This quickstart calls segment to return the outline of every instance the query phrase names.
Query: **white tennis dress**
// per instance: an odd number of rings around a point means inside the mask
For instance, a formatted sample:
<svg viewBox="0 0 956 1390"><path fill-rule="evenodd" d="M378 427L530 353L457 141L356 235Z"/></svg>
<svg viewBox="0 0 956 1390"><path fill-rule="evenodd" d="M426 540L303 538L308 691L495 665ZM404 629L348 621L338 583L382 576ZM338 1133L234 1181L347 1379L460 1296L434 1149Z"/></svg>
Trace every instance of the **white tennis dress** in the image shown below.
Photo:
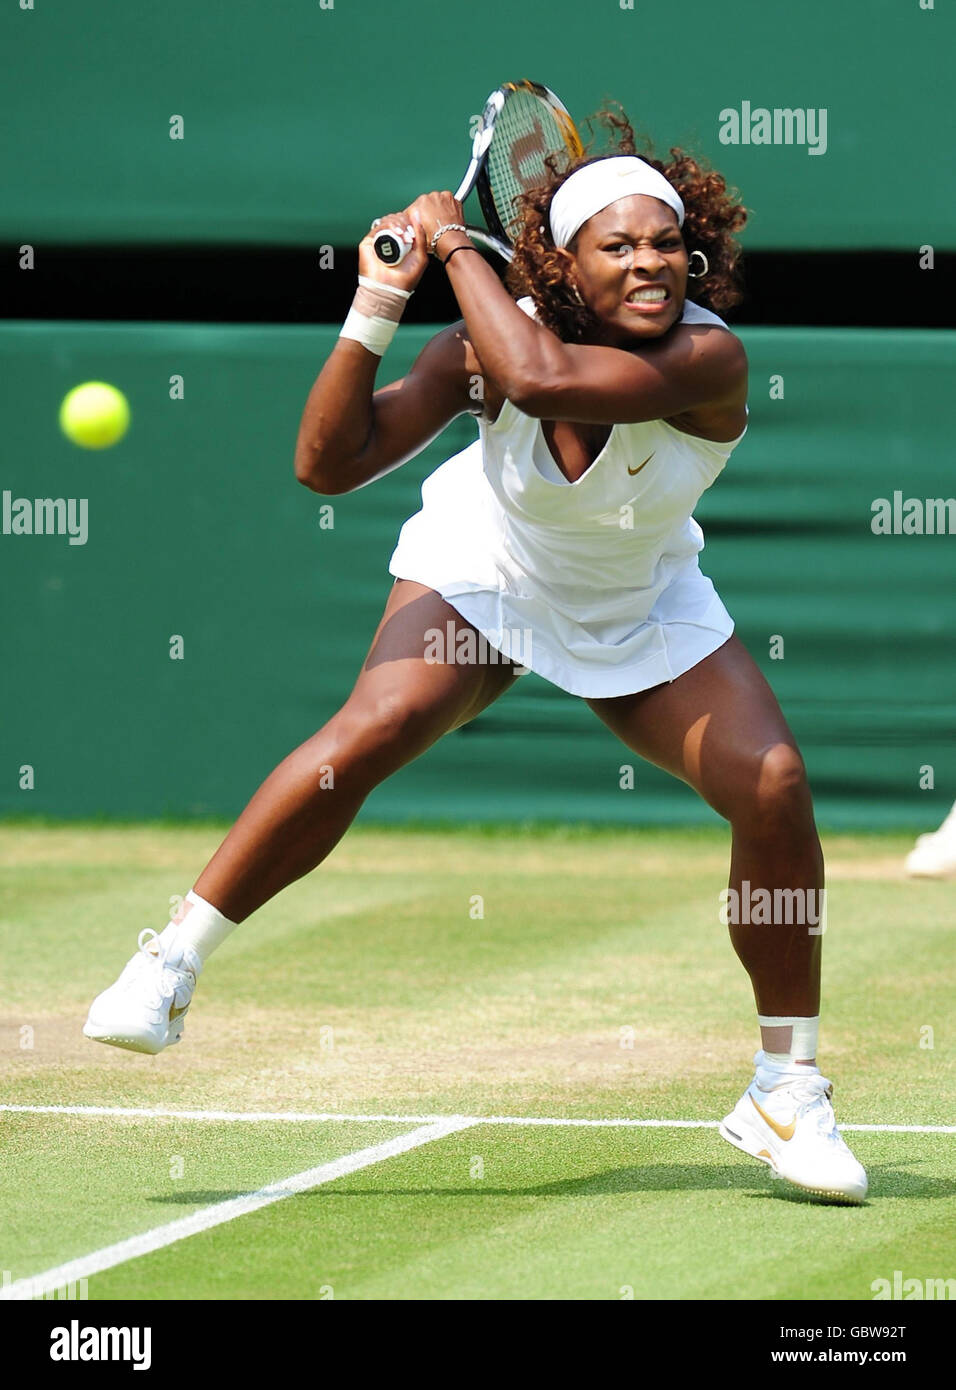
<svg viewBox="0 0 956 1390"><path fill-rule="evenodd" d="M675 679L724 644L735 625L697 560L705 539L691 512L704 491L712 485L742 437L723 444L689 436L661 420L614 425L604 449L578 481L567 482L551 455L539 422L505 400L494 423L478 417L479 439L438 467L422 484L422 509L405 522L389 564L390 574L432 587L485 637L492 648L574 695L600 699L643 690ZM715 314L686 300L681 322L728 326ZM534 318L533 301L525 297L518 306Z"/></svg>

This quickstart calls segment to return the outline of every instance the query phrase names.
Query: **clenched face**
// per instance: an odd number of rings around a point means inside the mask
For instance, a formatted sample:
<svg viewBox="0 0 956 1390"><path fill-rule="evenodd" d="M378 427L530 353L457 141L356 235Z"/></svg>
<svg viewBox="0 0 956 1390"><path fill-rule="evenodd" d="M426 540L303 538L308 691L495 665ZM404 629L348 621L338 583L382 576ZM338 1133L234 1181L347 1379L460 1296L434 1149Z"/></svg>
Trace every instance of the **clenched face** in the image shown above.
<svg viewBox="0 0 956 1390"><path fill-rule="evenodd" d="M653 196L631 195L615 202L585 222L568 247L574 259L576 280L583 298L602 325L602 342L623 347L638 340L659 338L681 318L687 285L688 256L674 210Z"/></svg>

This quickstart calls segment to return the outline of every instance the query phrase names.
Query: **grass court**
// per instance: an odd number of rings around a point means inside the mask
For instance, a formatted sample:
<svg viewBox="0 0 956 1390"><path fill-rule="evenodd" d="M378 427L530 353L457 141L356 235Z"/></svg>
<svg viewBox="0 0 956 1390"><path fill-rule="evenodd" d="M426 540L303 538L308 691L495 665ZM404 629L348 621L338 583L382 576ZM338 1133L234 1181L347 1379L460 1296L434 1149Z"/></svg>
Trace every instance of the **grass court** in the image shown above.
<svg viewBox="0 0 956 1390"><path fill-rule="evenodd" d="M30 1284L34 1296L85 1277L89 1299L610 1299L871 1300L877 1278L939 1279L956 1274L956 1126L953 1119L953 885L903 877L909 834L824 836L829 892L820 1059L845 1136L871 1175L864 1207L822 1206L788 1190L717 1136L716 1125L750 1081L757 1034L749 983L717 918L729 853L728 831L566 828L353 829L322 868L275 899L229 939L204 970L181 1044L153 1059L91 1043L80 1033L91 998L115 978L145 925L159 929L222 836L223 826L5 824L0 829L0 942L5 963L0 1031L0 1265L7 1299Z"/></svg>

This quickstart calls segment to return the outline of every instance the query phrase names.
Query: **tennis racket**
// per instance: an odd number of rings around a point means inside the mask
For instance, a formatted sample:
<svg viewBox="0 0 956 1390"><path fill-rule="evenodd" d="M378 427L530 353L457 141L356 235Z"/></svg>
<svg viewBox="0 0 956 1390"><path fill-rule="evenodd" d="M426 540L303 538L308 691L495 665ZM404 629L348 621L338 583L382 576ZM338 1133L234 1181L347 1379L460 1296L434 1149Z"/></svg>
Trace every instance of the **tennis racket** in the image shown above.
<svg viewBox="0 0 956 1390"><path fill-rule="evenodd" d="M566 108L549 88L527 81L505 83L488 97L473 142L470 164L454 196L462 204L476 186L486 228L467 226L467 233L475 244L510 261L521 222L518 195L547 180L550 172L544 161L549 154L577 158L583 153L580 137ZM378 258L387 265L399 265L411 247L397 231L382 229L372 240Z"/></svg>

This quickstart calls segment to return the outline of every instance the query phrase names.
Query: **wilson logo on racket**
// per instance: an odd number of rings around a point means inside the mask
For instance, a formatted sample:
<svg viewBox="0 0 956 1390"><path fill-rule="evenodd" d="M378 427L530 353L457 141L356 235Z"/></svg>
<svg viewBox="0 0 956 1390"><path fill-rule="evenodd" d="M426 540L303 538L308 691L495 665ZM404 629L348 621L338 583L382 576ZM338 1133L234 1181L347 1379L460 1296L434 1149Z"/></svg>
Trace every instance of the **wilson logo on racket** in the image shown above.
<svg viewBox="0 0 956 1390"><path fill-rule="evenodd" d="M636 468L632 468L628 465L627 470L630 475L634 476L639 473L654 456L654 452L640 465Z"/></svg>
<svg viewBox="0 0 956 1390"><path fill-rule="evenodd" d="M514 178L524 189L529 189L542 180L545 156L550 153L541 124L535 120L533 131L516 139L509 152L509 161ZM522 171L522 165L529 160L534 161L531 169L526 173Z"/></svg>

